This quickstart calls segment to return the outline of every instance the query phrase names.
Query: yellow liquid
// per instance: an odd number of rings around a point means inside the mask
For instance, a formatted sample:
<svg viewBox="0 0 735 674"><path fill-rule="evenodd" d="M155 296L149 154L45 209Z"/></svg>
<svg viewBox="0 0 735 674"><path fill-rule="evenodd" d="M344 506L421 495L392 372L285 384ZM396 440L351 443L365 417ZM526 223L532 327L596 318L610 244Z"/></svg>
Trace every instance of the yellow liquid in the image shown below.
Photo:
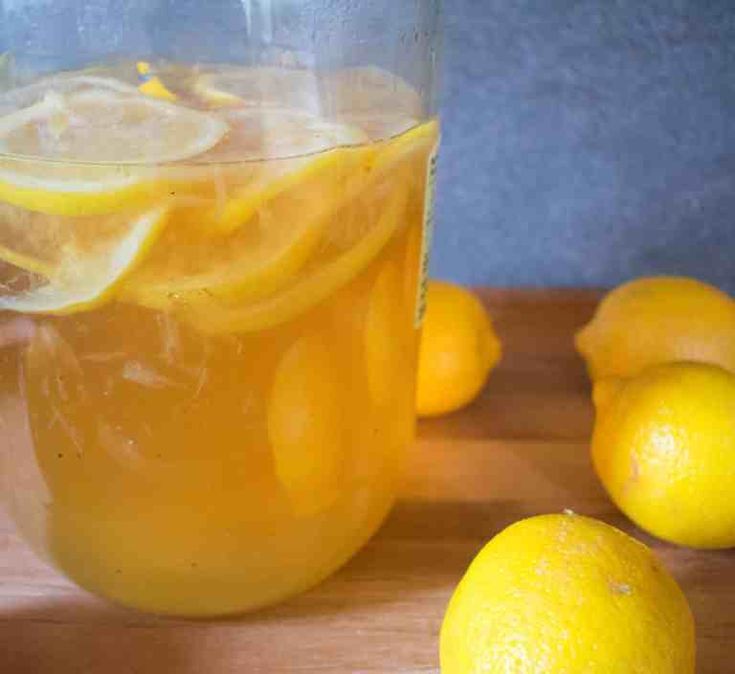
<svg viewBox="0 0 735 674"><path fill-rule="evenodd" d="M214 235L207 219L213 212L220 214L257 179L267 185L285 172L272 162L184 167L197 173L195 199L172 202L164 231L150 253L109 300L97 307L60 316L32 314L34 329L27 343L3 351L0 365L6 397L19 397L40 478L35 492L13 478L28 461L17 447L4 461L20 523L30 529L29 512L44 522L35 541L59 568L85 588L119 602L153 612L187 615L227 614L268 604L311 586L345 562L377 529L394 500L403 453L412 436L417 333L415 315L428 160L437 137L434 122L391 139L347 148L343 159L313 172L299 170L233 230L224 224ZM301 252L269 257L261 232L282 231L286 240L305 218L320 224ZM159 293L164 272L177 283L203 270L225 270L237 283ZM258 252L241 260L239 250ZM23 209L8 205L7 217ZM0 320L18 317L7 311ZM380 162L387 151L393 160Z"/></svg>

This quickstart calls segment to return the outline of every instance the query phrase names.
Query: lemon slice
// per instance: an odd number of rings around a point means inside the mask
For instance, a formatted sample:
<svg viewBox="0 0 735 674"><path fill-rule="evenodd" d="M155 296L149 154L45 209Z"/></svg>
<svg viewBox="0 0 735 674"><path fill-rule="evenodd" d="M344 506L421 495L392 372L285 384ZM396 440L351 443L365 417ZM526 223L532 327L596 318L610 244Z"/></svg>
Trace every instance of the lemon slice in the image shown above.
<svg viewBox="0 0 735 674"><path fill-rule="evenodd" d="M0 257L9 263L26 269L40 276L41 280L34 279L30 288L14 293L4 287L0 293L0 309L28 313L66 314L90 309L104 302L112 296L121 282L145 256L166 222L168 209L163 206L146 211L131 221L122 216L111 216L106 221L98 218L58 219L64 222L47 223L48 217L28 214L26 237L34 242L26 248L37 249L35 254L10 249L6 246L0 247ZM43 257L41 242L54 243L56 252ZM39 235L34 237L34 228Z"/></svg>
<svg viewBox="0 0 735 674"><path fill-rule="evenodd" d="M177 310L190 304L220 299L251 300L275 291L296 273L308 259L340 203L347 186L372 161L373 149L369 147L335 149L308 156L253 163L247 181L234 189L219 211L215 205L202 209L183 207L173 213L174 222L145 266L126 284L124 296L127 300L155 309ZM310 116L285 111L251 112L230 119L231 132L221 153L236 152L243 156L278 153L286 150L312 152L339 144L364 140L363 135L346 127Z"/></svg>
<svg viewBox="0 0 735 674"><path fill-rule="evenodd" d="M189 159L205 152L218 143L227 131L227 124L219 117L146 96L122 83L110 84L103 78L87 77L61 79L32 104L0 116L0 200L39 212L61 215L80 215L105 213L140 204L163 190L161 172L150 166Z"/></svg>
<svg viewBox="0 0 735 674"><path fill-rule="evenodd" d="M101 78L85 77L83 82L62 80L67 87L72 83L80 85L77 89L67 93L50 89L34 104L3 116L0 120L0 150L11 155L60 161L87 162L111 162L117 165L123 164L160 163L183 160L201 154L217 143L227 131L227 124L218 116L193 110L165 101L145 96L123 84L100 87L91 86Z"/></svg>
<svg viewBox="0 0 735 674"><path fill-rule="evenodd" d="M269 398L266 418L269 438L272 449L275 472L289 499L296 514L303 517L314 516L327 509L337 500L344 485L344 426L338 363L334 359L321 334L314 333L303 336L286 350L277 367Z"/></svg>
<svg viewBox="0 0 735 674"><path fill-rule="evenodd" d="M143 178L147 174L107 167L73 166L0 158L0 200L38 212L56 215L78 216L109 213L131 206L142 205L154 199L163 189L152 180Z"/></svg>

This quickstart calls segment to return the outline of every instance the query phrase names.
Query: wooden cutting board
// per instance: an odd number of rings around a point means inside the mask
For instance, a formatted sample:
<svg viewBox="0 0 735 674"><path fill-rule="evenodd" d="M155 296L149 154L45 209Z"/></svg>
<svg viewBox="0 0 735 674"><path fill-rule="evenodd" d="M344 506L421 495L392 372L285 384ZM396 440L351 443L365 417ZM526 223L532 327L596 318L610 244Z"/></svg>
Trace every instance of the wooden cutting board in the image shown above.
<svg viewBox="0 0 735 674"><path fill-rule="evenodd" d="M16 536L8 520L0 516L0 673L5 674L247 674L254 672L344 673L349 672L438 672L437 637L446 602L472 557L489 537L518 518L570 508L617 525L652 545L683 586L698 621L699 674L732 674L735 670L735 552L695 552L659 543L632 527L610 504L592 472L587 449L592 420L588 382L572 345L572 333L590 317L598 296L586 291L482 291L504 344L505 356L479 400L461 413L421 423L398 504L380 532L346 567L315 589L280 606L234 620L190 621L157 618L114 607L85 593L35 559Z"/></svg>

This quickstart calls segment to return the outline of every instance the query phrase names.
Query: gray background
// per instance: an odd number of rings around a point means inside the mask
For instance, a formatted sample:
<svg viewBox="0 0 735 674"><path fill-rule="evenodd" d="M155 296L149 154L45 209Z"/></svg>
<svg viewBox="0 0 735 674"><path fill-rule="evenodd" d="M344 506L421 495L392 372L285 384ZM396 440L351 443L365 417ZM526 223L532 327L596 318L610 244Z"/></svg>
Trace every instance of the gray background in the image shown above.
<svg viewBox="0 0 735 674"><path fill-rule="evenodd" d="M610 285L635 275L660 272L692 274L735 291L735 272L731 261L735 240L735 0L445 0L445 61L442 103L444 142L440 160L433 274L469 283L500 285ZM144 53L151 43L172 43L180 52L211 50L210 57L229 58L228 47L243 51L246 9L278 7L262 0L39 0L0 0L0 47L26 52L38 63L53 62L61 52L78 50L81 39L92 52L115 51L121 43L133 52ZM368 0L353 0L367 13L382 10ZM97 27L108 10L120 20ZM376 40L384 33L370 27L370 38Z"/></svg>
<svg viewBox="0 0 735 674"><path fill-rule="evenodd" d="M445 68L443 102L444 143L440 161L433 273L465 282L498 285L610 285L635 275L667 272L691 274L735 290L735 0L446 0Z"/></svg>

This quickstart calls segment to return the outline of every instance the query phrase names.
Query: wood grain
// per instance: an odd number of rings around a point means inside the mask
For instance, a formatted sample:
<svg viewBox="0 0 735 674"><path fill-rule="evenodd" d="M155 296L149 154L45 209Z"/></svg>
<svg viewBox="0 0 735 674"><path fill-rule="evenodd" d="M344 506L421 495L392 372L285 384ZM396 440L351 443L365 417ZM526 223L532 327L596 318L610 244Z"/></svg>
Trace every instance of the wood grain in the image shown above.
<svg viewBox="0 0 735 674"><path fill-rule="evenodd" d="M17 537L8 519L0 518L0 671L4 674L225 674L260 672L340 673L349 672L438 672L437 635L446 602L472 556L498 530L520 517L567 508L603 518L650 543L683 585L697 619L700 674L723 674L735 671L730 653L735 633L735 552L694 552L659 543L632 527L609 503L591 471L586 447L593 419L586 376L572 345L572 332L591 316L598 294L584 291L489 291L482 291L504 344L504 358L481 397L462 413L421 423L398 505L380 532L348 565L319 587L277 607L233 620L191 621L158 618L115 607L85 593L38 561Z"/></svg>

